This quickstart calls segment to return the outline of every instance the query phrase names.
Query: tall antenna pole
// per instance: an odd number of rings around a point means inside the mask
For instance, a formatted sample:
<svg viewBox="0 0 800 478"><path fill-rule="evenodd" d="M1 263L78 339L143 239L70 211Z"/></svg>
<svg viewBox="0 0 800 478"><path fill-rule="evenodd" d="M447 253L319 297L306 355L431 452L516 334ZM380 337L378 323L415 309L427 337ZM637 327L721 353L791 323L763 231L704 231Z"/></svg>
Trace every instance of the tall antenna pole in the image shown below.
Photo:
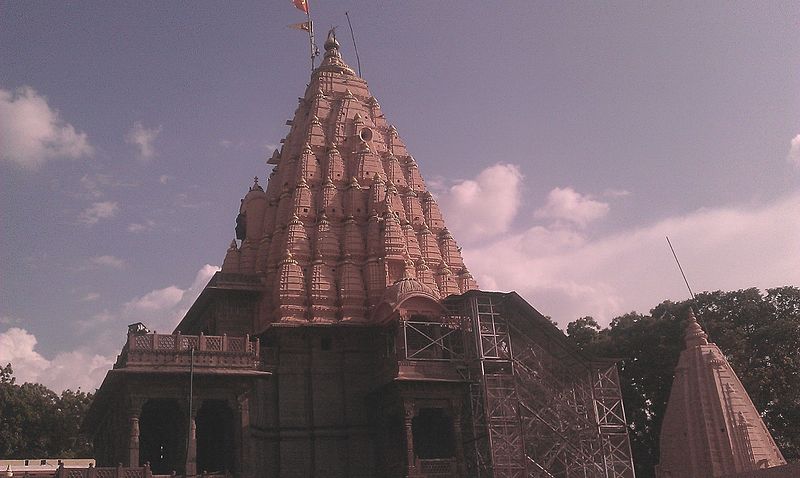
<svg viewBox="0 0 800 478"><path fill-rule="evenodd" d="M689 292L693 301L696 298L690 286L683 270L674 249L668 237L669 236L665 236L671 251L675 259L680 271Z"/></svg>
<svg viewBox="0 0 800 478"><path fill-rule="evenodd" d="M355 38L353 28L349 17L349 13L347 10L345 13L348 23L351 34L351 36L354 46L355 53L357 61L358 75L363 78L361 70L361 66Z"/></svg>

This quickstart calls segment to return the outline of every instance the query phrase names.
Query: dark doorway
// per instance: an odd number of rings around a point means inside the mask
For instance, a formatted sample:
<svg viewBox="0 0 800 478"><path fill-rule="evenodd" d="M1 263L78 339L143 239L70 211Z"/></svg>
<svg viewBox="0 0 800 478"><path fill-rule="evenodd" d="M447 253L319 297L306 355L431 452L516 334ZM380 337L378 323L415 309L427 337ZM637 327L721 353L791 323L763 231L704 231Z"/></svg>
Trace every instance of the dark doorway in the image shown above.
<svg viewBox="0 0 800 478"><path fill-rule="evenodd" d="M381 470L380 476L392 478L406 476L408 471L407 454L407 445L406 432L402 416L398 414L393 414L381 419L377 420L382 426L377 429L376 442L381 459Z"/></svg>
<svg viewBox="0 0 800 478"><path fill-rule="evenodd" d="M213 472L234 471L234 416L232 411L224 400L204 400L203 404L198 412L196 420L197 432L197 472Z"/></svg>
<svg viewBox="0 0 800 478"><path fill-rule="evenodd" d="M143 407L140 419L140 465L149 462L153 474L169 474L173 471L183 472L186 441L188 432L185 419L181 410L176 401L163 399L147 400Z"/></svg>
<svg viewBox="0 0 800 478"><path fill-rule="evenodd" d="M412 431L415 456L419 459L438 459L455 457L455 442L453 420L442 408L421 408L412 421Z"/></svg>

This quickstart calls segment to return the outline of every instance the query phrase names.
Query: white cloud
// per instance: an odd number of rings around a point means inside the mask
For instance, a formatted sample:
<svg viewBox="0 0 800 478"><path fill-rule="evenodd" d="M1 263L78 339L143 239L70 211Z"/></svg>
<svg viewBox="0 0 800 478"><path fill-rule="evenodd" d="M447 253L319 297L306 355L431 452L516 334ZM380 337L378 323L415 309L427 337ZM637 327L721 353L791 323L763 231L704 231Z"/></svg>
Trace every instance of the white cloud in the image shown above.
<svg viewBox="0 0 800 478"><path fill-rule="evenodd" d="M534 216L538 218L546 218L550 219L568 221L582 227L591 222L607 215L609 211L609 204L594 200L590 196L579 193L570 187L565 188L555 188L550 191L548 195L546 204L535 212Z"/></svg>
<svg viewBox="0 0 800 478"><path fill-rule="evenodd" d="M125 137L126 142L137 147L140 159L145 160L151 159L155 154L154 143L160 133L161 133L162 127L160 126L156 128L147 128L140 121L135 121L133 127L128 132Z"/></svg>
<svg viewBox="0 0 800 478"><path fill-rule="evenodd" d="M110 178L106 175L96 175L92 176L88 175L84 175L80 180L80 184L86 190L86 195L92 198L98 198L104 195L101 189L101 186L106 184Z"/></svg>
<svg viewBox="0 0 800 478"><path fill-rule="evenodd" d="M128 225L127 230L133 233L139 233L147 231L153 229L155 226L155 222L151 220L147 220L141 223L132 223Z"/></svg>
<svg viewBox="0 0 800 478"><path fill-rule="evenodd" d="M66 158L74 159L92 156L94 151L85 133L79 132L70 124L61 119L58 111L50 108L46 97L39 95L32 87L24 86L11 91L0 88L0 159L5 160L27 169L36 169L49 159Z"/></svg>
<svg viewBox="0 0 800 478"><path fill-rule="evenodd" d="M102 313L99 318L107 319L115 316L127 324L140 321L144 323L152 330L157 330L163 333L171 332L188 310L209 280L220 268L206 263L196 274L192 284L185 288L181 288L175 285L153 290L141 296L133 299L125 303L118 314Z"/></svg>
<svg viewBox="0 0 800 478"><path fill-rule="evenodd" d="M0 334L0 364L11 363L13 371L18 383L30 382L35 383L41 383L58 393L68 388L73 390L80 388L85 391L93 391L101 382L107 371L113 363L114 356L101 356L83 348L72 351L57 354L52 360L48 360L36 350L37 340L35 336L23 328L13 327Z"/></svg>
<svg viewBox="0 0 800 478"><path fill-rule="evenodd" d="M125 260L111 255L102 255L100 256L94 256L89 259L90 263L94 265L115 268L119 269L124 268L126 264Z"/></svg>
<svg viewBox="0 0 800 478"><path fill-rule="evenodd" d="M791 140L789 154L788 152L787 160L795 165L795 166L800 167L800 133Z"/></svg>
<svg viewBox="0 0 800 478"><path fill-rule="evenodd" d="M83 302L90 302L95 301L100 298L100 294L95 292L91 292L86 294L80 299Z"/></svg>
<svg viewBox="0 0 800 478"><path fill-rule="evenodd" d="M607 197L614 198L626 197L632 194L629 190L609 188L603 191L603 196Z"/></svg>
<svg viewBox="0 0 800 478"><path fill-rule="evenodd" d="M206 263L196 274L191 284L185 288L172 285L152 290L138 297L134 297L120 306L118 310L105 310L88 319L79 322L82 327L93 327L100 323L109 323L115 326L128 324L136 322L143 322L152 330L156 330L162 333L167 333L171 332L188 310L210 279L221 268Z"/></svg>
<svg viewBox="0 0 800 478"><path fill-rule="evenodd" d="M78 388L87 392L92 392L99 387L108 371L116 360L116 354L105 356L93 353L92 348L89 347L57 354L50 362L50 366L38 376L37 381L43 383L51 389L58 392L68 389L74 390Z"/></svg>
<svg viewBox="0 0 800 478"><path fill-rule="evenodd" d="M447 212L446 223L458 240L468 243L480 239L485 239L506 232L515 216L520 204L522 175L517 165L508 164L496 164L480 172L475 179L462 180L438 195L438 200L443 210Z"/></svg>
<svg viewBox="0 0 800 478"><path fill-rule="evenodd" d="M102 219L109 219L115 217L119 209L118 203L110 201L104 201L102 202L96 202L81 212L78 218L79 222L89 225L94 225Z"/></svg>
<svg viewBox="0 0 800 478"><path fill-rule="evenodd" d="M138 312L146 312L156 310L158 311L172 308L180 302L185 291L175 286L168 286L168 287L151 291L143 296L127 302L124 306L125 311L134 314Z"/></svg>
<svg viewBox="0 0 800 478"><path fill-rule="evenodd" d="M57 392L80 387L83 391L92 391L99 386L114 360L125 338L125 325L141 321L152 330L162 333L170 333L185 314L209 280L221 268L206 264L198 270L191 284L184 289L173 285L151 291L139 297L134 298L122 305L117 313L105 311L94 315L91 319L79 322L84 327L92 327L91 344L58 353L50 360L36 349L37 338L25 329L12 327L0 334L0 367L10 362L18 382L38 382ZM82 300L94 300L100 296L91 292ZM0 323L11 324L16 321L10 318L1 317Z"/></svg>
<svg viewBox="0 0 800 478"><path fill-rule="evenodd" d="M12 327L0 335L0 363L4 365L10 362L19 381L33 381L26 378L30 376L37 376L49 366L49 361L33 349L37 343L36 337L28 332L24 329L17 327Z"/></svg>
<svg viewBox="0 0 800 478"><path fill-rule="evenodd" d="M537 226L482 245L463 249L465 260L482 287L517 291L543 313L552 316L563 325L581 316L592 315L605 325L615 316L634 310L645 312L665 299L680 300L687 298L688 294L665 240L669 236L678 253L694 292L705 290L733 290L752 287L766 288L800 283L800 221L788 219L800 217L800 192L771 203L755 207L728 207L699 210L591 240L578 231L563 225L548 228Z"/></svg>

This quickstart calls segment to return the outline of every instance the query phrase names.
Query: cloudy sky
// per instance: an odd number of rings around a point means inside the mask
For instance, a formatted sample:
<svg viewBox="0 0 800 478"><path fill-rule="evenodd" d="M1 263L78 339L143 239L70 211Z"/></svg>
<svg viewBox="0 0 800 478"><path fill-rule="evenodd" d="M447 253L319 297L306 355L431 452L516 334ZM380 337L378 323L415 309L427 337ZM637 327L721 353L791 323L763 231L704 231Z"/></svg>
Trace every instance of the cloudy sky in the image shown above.
<svg viewBox="0 0 800 478"><path fill-rule="evenodd" d="M464 249L466 262L484 289L515 290L561 325L588 314L603 323L632 309L645 312L664 299L683 300L687 294L664 237L669 234L695 291L800 285L800 6L793 2L675 2L458 2L310 1L319 32L338 25L345 60L357 65L344 14L348 9L356 31L363 73L391 123L396 125L442 205L448 225ZM239 201L255 176L268 176L266 160L282 137L310 75L306 36L285 26L305 19L289 2L0 2L0 362L12 361L19 381L40 381L53 388L96 388L123 343L126 325L141 320L160 333L171 330L221 262L231 238Z"/></svg>

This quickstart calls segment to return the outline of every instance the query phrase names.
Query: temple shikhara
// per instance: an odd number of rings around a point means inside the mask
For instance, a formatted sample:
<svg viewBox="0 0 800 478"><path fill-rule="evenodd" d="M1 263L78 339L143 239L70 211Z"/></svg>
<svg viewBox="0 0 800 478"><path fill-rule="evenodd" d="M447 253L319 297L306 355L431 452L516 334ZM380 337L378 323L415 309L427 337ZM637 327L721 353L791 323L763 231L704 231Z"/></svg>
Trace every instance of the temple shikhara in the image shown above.
<svg viewBox="0 0 800 478"><path fill-rule="evenodd" d="M582 355L546 317L515 293L481 292L463 260L460 250L422 176L421 169L366 84L342 59L333 31L325 43L324 61L313 72L280 148L267 162L274 167L264 185L256 179L245 193L236 216L235 238L224 255L224 262L172 334L152 334L141 324L131 325L123 350L97 393L85 425L94 438L98 466L145 467L146 474L229 475L240 477L635 477L615 362ZM740 399L724 416L737 431L762 426ZM662 476L701 476L677 472L675 460L690 456L676 444L662 463ZM771 443L744 439L754 460L780 460L768 453ZM670 427L679 427L700 412L671 408ZM694 384L681 385L689 394Z"/></svg>
<svg viewBox="0 0 800 478"><path fill-rule="evenodd" d="M660 451L660 463L656 470L656 478L711 478L727 476L748 477L791 477L800 475L800 468L783 466L786 462L736 374L719 348L709 340L690 309L689 322L685 332L685 347L680 356L670 394L667 410L661 428Z"/></svg>

